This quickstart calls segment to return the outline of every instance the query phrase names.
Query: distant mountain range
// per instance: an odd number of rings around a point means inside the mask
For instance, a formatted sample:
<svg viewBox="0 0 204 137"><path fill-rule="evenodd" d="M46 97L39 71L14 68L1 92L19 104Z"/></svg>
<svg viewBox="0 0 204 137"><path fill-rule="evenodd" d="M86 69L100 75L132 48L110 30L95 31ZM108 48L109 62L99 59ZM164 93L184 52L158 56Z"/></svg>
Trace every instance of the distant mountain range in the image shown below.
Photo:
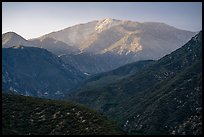
<svg viewBox="0 0 204 137"><path fill-rule="evenodd" d="M35 47L47 49L49 51L57 55L60 55L74 53L78 53L79 51L78 49L68 45L66 43L56 40L52 38L47 38L39 40L40 39L32 40L27 40L22 37L14 32L7 32L2 35L2 46L3 48L7 48L15 46L22 45L30 47Z"/></svg>
<svg viewBox="0 0 204 137"><path fill-rule="evenodd" d="M180 30L171 26L161 23L150 22L144 23L122 20L118 20L107 18L108 19L101 20L73 26L65 29L42 36L36 39L43 39L49 37L63 42L67 44L72 46L77 47L83 52L88 52L94 54L101 54L110 52L116 54L125 55L133 53L133 54L138 53L135 55L140 56L140 60L143 59L158 59L165 55L180 47L188 41L195 33L188 31Z"/></svg>
<svg viewBox="0 0 204 137"><path fill-rule="evenodd" d="M104 114L109 118L115 121L125 134L144 135L202 135L202 30L198 33L178 29L163 23L149 22L144 23L122 20L109 19L99 20L77 25L33 39L27 40L13 32L9 32L2 35L2 81L3 103L3 132L6 134L109 134L119 134L121 133L112 122L99 114L80 106L79 103L83 104ZM20 95L29 96L40 97L41 99L30 97L24 97ZM52 101L44 98L54 99Z"/></svg>
<svg viewBox="0 0 204 137"><path fill-rule="evenodd" d="M115 119L127 133L132 134L180 134L186 135L184 134L193 135L202 134L201 124L202 108L202 30L200 33L193 37L190 41L180 48L157 61L143 61L128 65L112 71L96 75L87 80L79 87L70 94L66 99L82 103L88 106L104 113L110 117Z"/></svg>
<svg viewBox="0 0 204 137"><path fill-rule="evenodd" d="M109 71L126 64L140 60L156 60L173 51L179 48L188 41L191 37L195 35L195 32L192 32L178 29L163 23L149 22L143 23L123 20L119 20L107 18L108 19L99 20L77 25L70 27L64 29L59 31L50 33L35 39L26 40L20 36L14 33L9 32L2 35L2 48L10 47L18 45L41 47L46 49L51 52L61 57L65 63L75 62L73 66L85 73L94 74L102 72ZM107 63L107 58L111 60Z"/></svg>
<svg viewBox="0 0 204 137"><path fill-rule="evenodd" d="M66 92L67 92L81 81L86 77L82 72L78 70L70 64L66 64L58 57L45 49L34 47L27 47L19 45L20 46L16 46L9 48L3 48L2 51L2 89L6 91L11 90L20 93L24 95L53 98L58 98L63 97Z"/></svg>

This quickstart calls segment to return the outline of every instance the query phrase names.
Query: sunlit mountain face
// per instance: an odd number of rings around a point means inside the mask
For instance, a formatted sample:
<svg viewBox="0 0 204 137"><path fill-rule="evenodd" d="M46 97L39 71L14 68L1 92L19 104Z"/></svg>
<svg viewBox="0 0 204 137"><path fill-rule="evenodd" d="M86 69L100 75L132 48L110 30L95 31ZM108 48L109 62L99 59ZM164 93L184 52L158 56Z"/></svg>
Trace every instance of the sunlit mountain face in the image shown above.
<svg viewBox="0 0 204 137"><path fill-rule="evenodd" d="M182 47L156 61L141 61L129 64L109 72L99 74L91 77L87 80L79 87L72 91L71 95L67 96L67 100L72 100L86 105L92 108L104 113L118 122L125 132L130 134L163 135L175 134L180 135L202 135L202 57L202 31L201 31Z"/></svg>
<svg viewBox="0 0 204 137"><path fill-rule="evenodd" d="M3 122L3 134L16 134L20 135L29 134L54 134L64 135L93 134L99 135L102 134L116 135L120 134L139 135L202 135L202 38L202 31L198 32L193 32L179 29L163 23L157 22L140 22L125 20L120 20L108 18L76 25L35 38L27 40L13 31L2 34L2 62Z"/></svg>
<svg viewBox="0 0 204 137"><path fill-rule="evenodd" d="M112 70L124 65L130 63L141 60L156 60L173 51L177 49L187 42L191 37L195 35L195 32L181 30L163 23L149 22L142 23L125 20L119 20L108 18L107 19L99 20L77 25L60 30L56 32L53 32L35 39L26 40L20 36L14 33L9 33L3 34L2 39L2 47L9 47L14 46L17 44L21 44L27 46L32 46L37 47L44 48L56 55L60 57L65 63L71 64L78 69L84 73L90 74L94 74L98 73Z"/></svg>

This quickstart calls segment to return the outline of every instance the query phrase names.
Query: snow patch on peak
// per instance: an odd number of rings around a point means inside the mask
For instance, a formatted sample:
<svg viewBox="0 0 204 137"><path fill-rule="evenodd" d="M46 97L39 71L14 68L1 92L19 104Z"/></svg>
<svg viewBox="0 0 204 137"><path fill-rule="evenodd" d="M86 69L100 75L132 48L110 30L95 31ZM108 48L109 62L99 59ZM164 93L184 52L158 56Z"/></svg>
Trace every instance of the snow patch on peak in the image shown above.
<svg viewBox="0 0 204 137"><path fill-rule="evenodd" d="M111 27L114 25L116 25L120 22L114 20L110 18L107 18L99 21L98 22L95 27L95 30L98 32L102 32L102 31Z"/></svg>
<svg viewBox="0 0 204 137"><path fill-rule="evenodd" d="M104 22L111 22L109 23L113 22L113 19L109 18L104 19Z"/></svg>

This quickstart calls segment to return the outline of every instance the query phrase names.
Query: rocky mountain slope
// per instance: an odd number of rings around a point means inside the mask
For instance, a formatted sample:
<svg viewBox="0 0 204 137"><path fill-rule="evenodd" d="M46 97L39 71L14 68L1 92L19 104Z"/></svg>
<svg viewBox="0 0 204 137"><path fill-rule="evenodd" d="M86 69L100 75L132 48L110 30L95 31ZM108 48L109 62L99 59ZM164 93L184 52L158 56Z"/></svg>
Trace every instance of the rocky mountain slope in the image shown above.
<svg viewBox="0 0 204 137"><path fill-rule="evenodd" d="M196 33L192 32L178 29L163 23L149 22L145 22L143 23L125 20L119 20L107 18L73 26L54 32L47 34L37 38L27 40L17 37L16 34L11 37L15 38L10 38L7 34L11 35L13 33L3 34L2 37L2 43L3 47L8 47L15 46L19 44L35 47L42 47L55 54L62 58L63 61L70 64L73 63L74 68L75 67L84 73L93 74L112 70L124 65L130 63L141 60L156 60L173 51L179 48L189 40Z"/></svg>
<svg viewBox="0 0 204 137"><path fill-rule="evenodd" d="M38 40L39 39L34 40L30 40L28 41L32 44L30 45L34 45L34 47L38 47L46 49L51 52L55 54L56 55L60 56L66 54L71 54L78 53L79 51L78 49L72 46L70 46L63 42L62 42L49 37L44 39Z"/></svg>
<svg viewBox="0 0 204 137"><path fill-rule="evenodd" d="M149 22L142 23L124 20L119 20L107 18L108 19L99 20L69 27L62 30L50 33L35 39L40 40L47 38L52 38L63 42L80 50L79 54L68 54L61 56L64 62L74 62L74 66L80 70L85 73L94 74L98 73L112 70L129 63L134 62L140 60L156 60L173 51L179 48L187 42L196 33L192 32L178 29L163 23ZM108 62L106 61L111 60Z"/></svg>
<svg viewBox="0 0 204 137"><path fill-rule="evenodd" d="M97 112L80 105L69 102L58 101L54 100L47 100L38 98L21 96L12 94L2 94L2 127L3 135L117 135L123 133L118 129L116 124L111 121L101 114Z"/></svg>
<svg viewBox="0 0 204 137"><path fill-rule="evenodd" d="M15 46L20 45L20 44L25 45L29 44L29 42L21 36L17 34L14 32L8 32L3 34L2 35L2 48L7 48Z"/></svg>
<svg viewBox="0 0 204 137"><path fill-rule="evenodd" d="M69 64L65 64L60 58L44 49L40 48L32 47L27 47L19 45L20 46L16 46L9 48L2 48L2 89L7 90L12 90L20 93L24 95L36 96L54 98L62 97L65 93L69 91L72 87L76 85L85 78L84 74Z"/></svg>
<svg viewBox="0 0 204 137"><path fill-rule="evenodd" d="M194 135L203 134L201 129L202 125L201 117L202 113L202 56L202 31L183 46L170 54L165 56L151 65L127 77L112 82L111 78L108 78L104 81L108 82L104 86L96 83L102 83L104 79L102 76L99 80L95 79L89 81L76 90L73 96L69 96L69 99L85 104L104 113L110 117L114 118L121 126L126 133L133 134L183 134Z"/></svg>
<svg viewBox="0 0 204 137"><path fill-rule="evenodd" d="M180 47L188 41L195 33L189 31L181 30L165 24L164 23L148 22L143 23L123 20L119 20L107 18L107 19L100 20L74 26L66 28L62 30L45 35L38 38L39 39L43 39L49 37L63 42L69 45L77 47L83 52L89 52L95 54L101 54L109 52L117 54L121 54L126 55L131 53L138 56L139 60L146 59L158 59L166 54L171 52Z"/></svg>
<svg viewBox="0 0 204 137"><path fill-rule="evenodd" d="M128 64L128 63L133 61L132 59L132 55L125 55L127 56L113 54L109 53L101 54L94 55L90 53L82 52L84 53L74 54L69 54L60 56L61 59L66 63L71 64L78 69L83 72L91 75L108 71L110 71L124 65L124 64Z"/></svg>
<svg viewBox="0 0 204 137"><path fill-rule="evenodd" d="M14 32L8 32L2 35L2 48L7 48L19 45L22 45L30 47L35 47L42 48L46 49L54 54L59 55L67 54L71 54L78 53L79 51L77 48L70 46L63 42L56 40L52 38L47 38L39 40L38 39L34 40L27 40L23 38L23 37L19 35Z"/></svg>
<svg viewBox="0 0 204 137"><path fill-rule="evenodd" d="M89 76L86 80L76 87L71 94L69 93L66 95L71 95L73 97L77 96L78 92L74 92L77 90L77 87L79 91L81 88L81 87L87 90L87 92L90 88L90 90L94 90L91 88L96 88L97 90L100 86L102 88L107 86L111 84L121 80L122 79L126 77L128 77L133 74L141 71L151 65L155 63L155 61L151 60L143 60L145 61L140 61L123 66L111 71L106 72L93 75ZM86 96L83 97L86 98Z"/></svg>

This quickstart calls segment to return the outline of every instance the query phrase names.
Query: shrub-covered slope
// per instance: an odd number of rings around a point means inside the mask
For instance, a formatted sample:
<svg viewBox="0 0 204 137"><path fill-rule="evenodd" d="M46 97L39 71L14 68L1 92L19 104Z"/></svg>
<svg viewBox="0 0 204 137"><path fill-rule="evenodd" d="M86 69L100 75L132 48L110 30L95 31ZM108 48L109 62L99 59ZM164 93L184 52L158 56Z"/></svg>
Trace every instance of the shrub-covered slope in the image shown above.
<svg viewBox="0 0 204 137"><path fill-rule="evenodd" d="M126 132L132 134L136 134L140 133L145 134L201 134L201 115L202 109L201 105L202 95L202 42L202 31L195 36L181 48L162 58L142 71L136 72L127 77L123 78L118 81L112 83L111 80L105 80L111 84L105 84L105 86L90 86L86 88L89 83L79 88L71 99L84 104L101 111L118 121ZM197 121L196 124L191 121ZM94 79L91 83L95 81Z"/></svg>
<svg viewBox="0 0 204 137"><path fill-rule="evenodd" d="M120 134L122 133L116 126L113 122L109 120L101 114L87 108L83 106L69 102L67 102L52 100L43 99L31 97L27 97L19 95L15 95L10 93L5 93L2 97L2 121L2 127L4 135L10 134L25 135L77 135L96 134Z"/></svg>
<svg viewBox="0 0 204 137"><path fill-rule="evenodd" d="M8 91L6 90L11 90L19 93L25 95L43 97L54 98L58 98L63 97L66 92L68 92L71 88L79 83L85 78L84 74L69 64L66 64L58 57L45 49L34 47L29 47L18 45L20 46L16 46L9 48L3 48L2 51L2 89Z"/></svg>

